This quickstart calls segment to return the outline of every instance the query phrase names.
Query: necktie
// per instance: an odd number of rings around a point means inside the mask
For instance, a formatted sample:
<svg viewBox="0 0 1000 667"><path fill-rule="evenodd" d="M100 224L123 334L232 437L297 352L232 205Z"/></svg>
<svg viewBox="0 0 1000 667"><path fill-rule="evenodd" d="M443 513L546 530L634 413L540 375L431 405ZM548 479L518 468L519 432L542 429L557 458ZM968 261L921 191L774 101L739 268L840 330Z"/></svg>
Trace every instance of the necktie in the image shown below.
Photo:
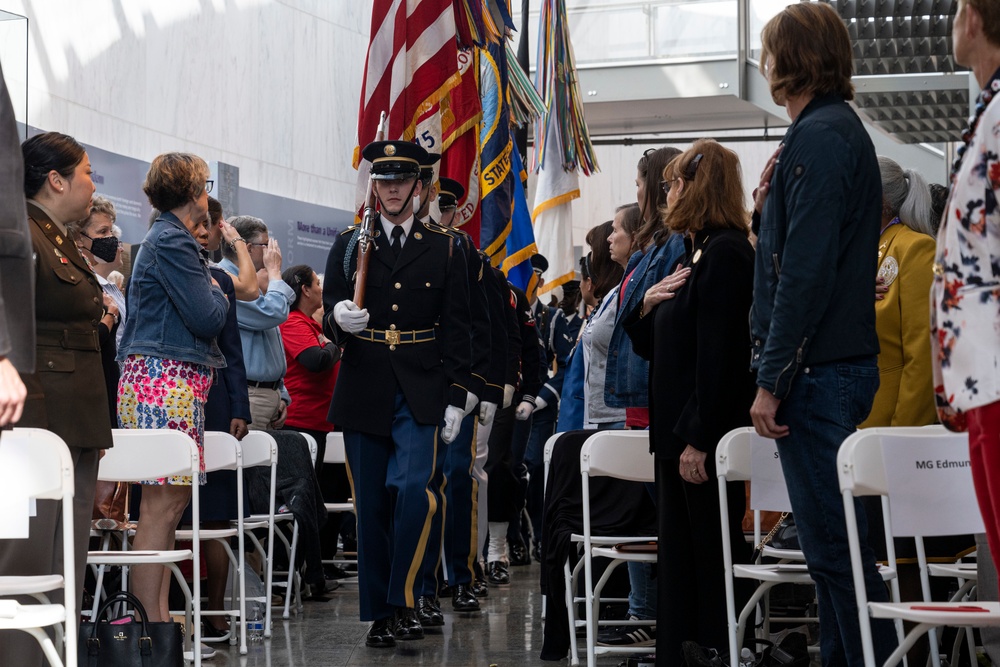
<svg viewBox="0 0 1000 667"><path fill-rule="evenodd" d="M401 251L402 243L403 229L399 226L394 226L391 235L391 248L395 259L397 260Z"/></svg>

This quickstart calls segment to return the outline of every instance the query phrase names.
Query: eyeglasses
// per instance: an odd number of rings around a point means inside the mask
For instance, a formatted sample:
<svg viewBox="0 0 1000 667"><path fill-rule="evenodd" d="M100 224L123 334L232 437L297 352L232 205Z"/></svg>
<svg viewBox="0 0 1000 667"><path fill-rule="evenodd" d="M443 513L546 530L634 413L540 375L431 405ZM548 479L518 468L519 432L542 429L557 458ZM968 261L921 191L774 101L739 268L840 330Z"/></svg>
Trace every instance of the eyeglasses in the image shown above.
<svg viewBox="0 0 1000 667"><path fill-rule="evenodd" d="M206 185L205 190L206 194L210 194L212 192L214 185L214 180L206 180Z"/></svg>
<svg viewBox="0 0 1000 667"><path fill-rule="evenodd" d="M679 176L678 178L663 180L660 181L660 186L664 194L668 194L671 188L671 184L675 181L680 180Z"/></svg>

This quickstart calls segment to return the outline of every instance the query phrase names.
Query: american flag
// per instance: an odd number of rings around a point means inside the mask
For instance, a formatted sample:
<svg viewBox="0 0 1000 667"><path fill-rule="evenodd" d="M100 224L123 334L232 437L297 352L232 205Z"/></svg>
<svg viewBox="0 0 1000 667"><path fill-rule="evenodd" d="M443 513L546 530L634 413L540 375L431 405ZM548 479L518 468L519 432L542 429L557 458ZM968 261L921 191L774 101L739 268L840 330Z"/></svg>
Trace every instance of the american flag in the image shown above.
<svg viewBox="0 0 1000 667"><path fill-rule="evenodd" d="M354 160L355 167L360 164L360 149L374 140L381 112L386 112L388 117L386 140L416 140L428 151L441 152L440 120L436 132L431 126L424 127L425 119L433 115L442 98L462 80L457 67L458 57L453 0L373 0L370 36L359 113L357 143Z"/></svg>

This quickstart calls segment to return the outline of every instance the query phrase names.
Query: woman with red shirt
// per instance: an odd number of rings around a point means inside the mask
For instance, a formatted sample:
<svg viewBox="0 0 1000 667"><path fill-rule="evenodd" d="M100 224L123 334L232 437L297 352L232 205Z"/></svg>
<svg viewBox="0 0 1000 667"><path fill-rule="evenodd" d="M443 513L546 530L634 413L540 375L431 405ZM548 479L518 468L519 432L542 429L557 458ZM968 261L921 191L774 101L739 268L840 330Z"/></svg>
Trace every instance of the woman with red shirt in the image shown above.
<svg viewBox="0 0 1000 667"><path fill-rule="evenodd" d="M320 322L322 315L322 288L318 275L307 265L296 265L285 270L281 278L293 289L295 296L288 319L280 326L287 367L284 384L292 400L284 428L308 434L315 438L318 445L316 469L321 491L325 502L346 502L351 496L345 465L323 465L327 433L335 429L327 419L339 365L341 350L323 335ZM335 555L337 537L341 527L341 514L331 513L319 531L324 559ZM333 568L328 569L332 576L340 574Z"/></svg>
<svg viewBox="0 0 1000 667"><path fill-rule="evenodd" d="M327 418L337 373L341 350L323 335L321 324L313 317L322 307L322 288L318 276L308 265L296 265L285 270L281 278L296 292L288 318L280 327L287 367L284 384L292 399L284 427L311 435L316 439L320 451L317 461L317 471L321 466L327 433L334 430L334 425L328 422Z"/></svg>

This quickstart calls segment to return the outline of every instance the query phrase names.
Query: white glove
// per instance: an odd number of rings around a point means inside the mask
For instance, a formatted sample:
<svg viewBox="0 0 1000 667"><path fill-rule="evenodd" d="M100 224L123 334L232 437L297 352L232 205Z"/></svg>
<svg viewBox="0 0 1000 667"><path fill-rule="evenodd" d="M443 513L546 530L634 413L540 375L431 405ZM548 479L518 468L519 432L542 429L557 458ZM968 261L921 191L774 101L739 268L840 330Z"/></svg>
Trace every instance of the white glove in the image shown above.
<svg viewBox="0 0 1000 667"><path fill-rule="evenodd" d="M463 409L455 406L450 405L445 409L444 420L445 424L441 432L441 438L445 444L449 444L455 440L459 433L463 416Z"/></svg>
<svg viewBox="0 0 1000 667"><path fill-rule="evenodd" d="M498 407L496 403L486 401L480 402L479 422L483 427L490 425L493 421Z"/></svg>
<svg viewBox="0 0 1000 667"><path fill-rule="evenodd" d="M534 401L536 410L541 410L545 408L548 404L546 400L540 397L535 397Z"/></svg>
<svg viewBox="0 0 1000 667"><path fill-rule="evenodd" d="M505 409L511 405L515 389L513 385L505 384L504 387L503 399L502 408Z"/></svg>
<svg viewBox="0 0 1000 667"><path fill-rule="evenodd" d="M524 421L528 419L535 409L534 403L527 401L521 401L517 407L515 413L515 419L519 421Z"/></svg>
<svg viewBox="0 0 1000 667"><path fill-rule="evenodd" d="M478 397L470 392L468 392L463 415L463 418L471 414L479 402Z"/></svg>
<svg viewBox="0 0 1000 667"><path fill-rule="evenodd" d="M333 316L336 323L342 330L348 333L353 334L359 333L365 329L369 320L369 314L367 309L359 309L357 305L348 299L337 303L334 307Z"/></svg>

